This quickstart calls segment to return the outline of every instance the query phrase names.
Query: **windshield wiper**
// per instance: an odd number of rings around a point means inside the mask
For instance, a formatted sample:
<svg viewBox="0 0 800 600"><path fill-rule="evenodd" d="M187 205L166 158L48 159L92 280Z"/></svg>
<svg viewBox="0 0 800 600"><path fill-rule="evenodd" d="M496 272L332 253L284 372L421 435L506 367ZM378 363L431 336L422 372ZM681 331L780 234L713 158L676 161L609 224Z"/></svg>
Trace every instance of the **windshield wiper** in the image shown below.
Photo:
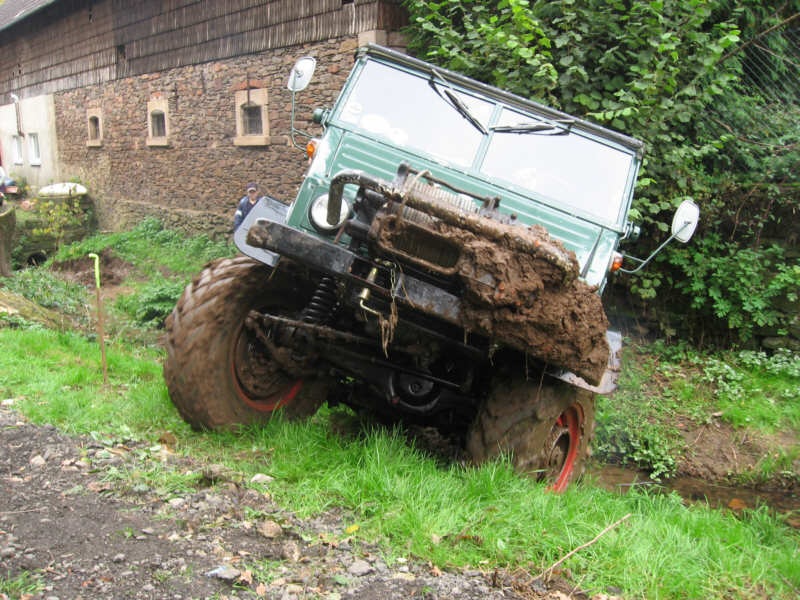
<svg viewBox="0 0 800 600"><path fill-rule="evenodd" d="M553 135L565 135L569 134L571 127L575 121L566 119L564 120L558 120L553 123L544 122L532 123L520 123L515 125L503 126L495 126L490 128L491 131L499 133L530 134Z"/></svg>
<svg viewBox="0 0 800 600"><path fill-rule="evenodd" d="M433 68L432 73L429 83L434 90L445 102L451 106L472 125L484 135L488 133L486 129L478 119L471 112L461 99L459 99L449 86L447 81ZM438 77L446 87L445 87L443 96L436 83L434 76Z"/></svg>

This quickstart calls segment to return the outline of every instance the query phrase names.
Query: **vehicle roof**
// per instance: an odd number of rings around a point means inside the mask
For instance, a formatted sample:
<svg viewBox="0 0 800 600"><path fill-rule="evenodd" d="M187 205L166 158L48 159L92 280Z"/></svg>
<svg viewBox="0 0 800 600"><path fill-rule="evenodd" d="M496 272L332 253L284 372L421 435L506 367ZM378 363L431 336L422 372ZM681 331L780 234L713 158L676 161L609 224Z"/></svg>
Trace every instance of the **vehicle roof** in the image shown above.
<svg viewBox="0 0 800 600"><path fill-rule="evenodd" d="M550 119L568 119L574 121L575 126L592 134L608 139L633 152L641 159L644 151L644 142L596 124L500 89L480 82L458 73L443 68L376 44L370 44L359 49L358 56L368 55L388 60L424 73L437 73L444 76L447 80L509 105L534 112Z"/></svg>

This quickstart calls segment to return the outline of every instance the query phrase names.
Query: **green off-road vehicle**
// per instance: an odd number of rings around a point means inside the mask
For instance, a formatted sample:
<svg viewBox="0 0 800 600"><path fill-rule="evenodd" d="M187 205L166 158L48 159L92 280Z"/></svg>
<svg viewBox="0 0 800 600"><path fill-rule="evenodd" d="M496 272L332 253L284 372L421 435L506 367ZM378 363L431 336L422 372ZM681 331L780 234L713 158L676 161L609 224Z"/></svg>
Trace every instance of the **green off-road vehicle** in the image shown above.
<svg viewBox="0 0 800 600"><path fill-rule="evenodd" d="M609 271L620 264L619 242L638 233L627 217L644 146L639 141L387 49L371 45L358 51L355 65L334 107L313 114L325 133L308 144L313 158L295 200L290 206L267 197L252 210L233 237L244 256L212 262L186 289L167 322L167 357L164 370L171 398L183 417L195 428L221 428L266 420L279 408L291 419L310 415L325 401L371 412L386 420L433 426L460 437L476 463L507 451L519 469L539 474L560 491L581 472L594 429L594 395L614 390L621 336L610 331L600 298ZM686 242L696 224L697 207L682 205L672 235ZM315 66L313 57L297 62L288 81L293 94L306 86Z"/></svg>

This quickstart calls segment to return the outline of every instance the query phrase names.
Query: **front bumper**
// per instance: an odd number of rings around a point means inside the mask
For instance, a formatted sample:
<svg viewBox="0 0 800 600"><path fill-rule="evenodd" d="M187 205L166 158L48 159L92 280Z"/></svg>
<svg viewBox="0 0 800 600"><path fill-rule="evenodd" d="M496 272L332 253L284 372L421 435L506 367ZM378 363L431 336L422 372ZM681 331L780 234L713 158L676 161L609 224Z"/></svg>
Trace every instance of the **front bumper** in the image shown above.
<svg viewBox="0 0 800 600"><path fill-rule="evenodd" d="M248 248L260 250L270 257L283 256L316 270L348 281L360 289L367 288L387 302L394 300L407 310L419 311L461 328L462 302L460 298L429 283L403 273L396 273L393 289L389 290L363 277L359 273L368 273L373 266L385 271L386 267L358 255L341 246L321 239L267 218L260 217L249 223L245 241ZM608 366L599 384L591 385L573 372L549 366L546 371L549 375L578 387L600 394L608 394L616 389L620 366L621 334L609 330L606 334L610 349ZM270 260L272 266L276 263Z"/></svg>

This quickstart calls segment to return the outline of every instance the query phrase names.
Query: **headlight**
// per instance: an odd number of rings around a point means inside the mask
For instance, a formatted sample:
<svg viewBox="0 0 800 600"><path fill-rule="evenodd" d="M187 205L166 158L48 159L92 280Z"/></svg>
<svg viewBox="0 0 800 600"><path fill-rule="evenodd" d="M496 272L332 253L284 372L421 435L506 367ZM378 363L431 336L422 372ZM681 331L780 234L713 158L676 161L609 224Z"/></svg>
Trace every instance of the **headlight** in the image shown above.
<svg viewBox="0 0 800 600"><path fill-rule="evenodd" d="M322 233L328 234L337 231L347 218L350 212L350 205L342 198L340 214L337 223L331 224L327 223L328 200L328 195L324 194L316 198L310 205L308 215L311 223L313 227Z"/></svg>

